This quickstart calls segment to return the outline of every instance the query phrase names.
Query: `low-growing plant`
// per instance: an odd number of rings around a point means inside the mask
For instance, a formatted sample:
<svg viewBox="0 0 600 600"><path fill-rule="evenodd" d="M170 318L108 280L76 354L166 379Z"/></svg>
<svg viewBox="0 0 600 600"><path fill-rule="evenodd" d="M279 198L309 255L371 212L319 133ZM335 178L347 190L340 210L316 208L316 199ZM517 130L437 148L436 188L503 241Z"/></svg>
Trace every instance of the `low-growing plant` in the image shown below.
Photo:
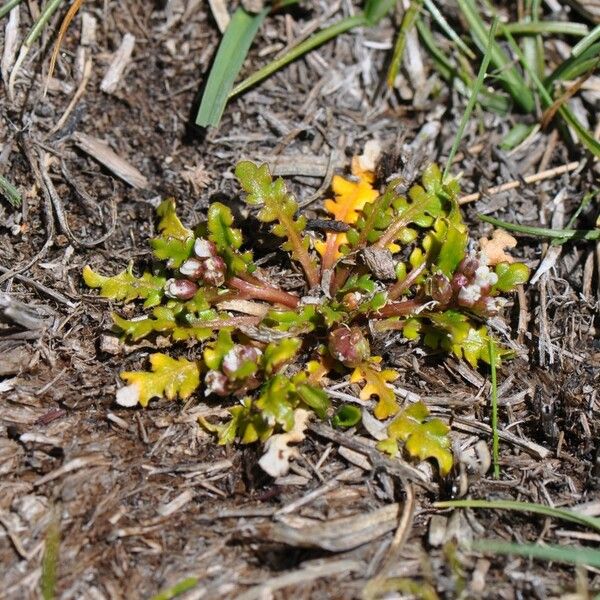
<svg viewBox="0 0 600 600"><path fill-rule="evenodd" d="M86 265L83 274L85 282L108 298L125 302L142 301L145 314L128 319L115 313L115 327L130 341L157 335L199 347L192 359L159 353L150 355L151 371L121 373L128 385L117 391L117 402L123 406L146 405L152 398L187 399L200 389L205 396L234 399L229 422L214 425L203 419L203 426L216 434L220 443L269 441L269 448L279 447L281 457L293 455L287 444L298 439L298 414L304 426L309 412L322 419L330 415L330 400L321 383L328 372L352 371L350 381L363 386L360 399L377 398L373 415L382 420L394 417L388 426L388 437L379 447L395 456L401 449L420 459L436 458L442 474L447 474L453 464L447 425L431 417L422 402L402 411L391 384L399 375L370 353L372 339L386 331L398 331L407 343L418 342L434 350L453 354L474 366L489 361L489 332L485 319L498 313L506 301L502 296L527 280L529 268L501 253L494 261L470 239L457 202L458 186L456 180L443 180L437 165L428 166L420 183L407 189L403 181L391 180L381 195L375 187L375 175L354 158L351 177L335 176L332 185L335 198L325 201L324 210L334 218L324 221L325 233L322 237L307 229L307 219L298 213L298 204L281 178L273 179L267 166L244 161L235 170L247 205L278 239L299 273L279 278L255 264L251 245L234 226L231 209L217 201L210 206L206 221L192 231L179 222L172 198L159 205L159 235L150 242L160 267L137 278L130 267L114 277L103 277ZM334 423L349 427L357 422L355 411L338 411ZM510 353L498 346L498 358ZM298 285L298 274L303 274L304 284Z"/></svg>

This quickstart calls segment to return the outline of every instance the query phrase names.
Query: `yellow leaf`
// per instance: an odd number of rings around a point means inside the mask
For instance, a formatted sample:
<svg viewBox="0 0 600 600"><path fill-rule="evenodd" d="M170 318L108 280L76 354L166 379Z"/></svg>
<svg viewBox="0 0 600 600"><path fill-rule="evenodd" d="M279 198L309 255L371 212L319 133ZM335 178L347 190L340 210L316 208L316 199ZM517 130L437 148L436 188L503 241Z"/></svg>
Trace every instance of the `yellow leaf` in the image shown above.
<svg viewBox="0 0 600 600"><path fill-rule="evenodd" d="M377 396L379 400L374 410L374 414L376 418L383 420L397 413L399 408L393 389L387 384L398 378L399 374L395 371L390 369L381 371L377 371L366 363L364 363L356 368L352 374L350 381L356 383L365 380L366 384L362 390L359 397L363 400L367 400L373 395Z"/></svg>
<svg viewBox="0 0 600 600"><path fill-rule="evenodd" d="M450 428L438 418L429 418L429 410L423 402L419 401L405 409L388 427L389 438L378 444L379 449L393 455L397 454L397 441L404 442L406 451L412 456L422 461L433 457L437 462L442 476L448 475L452 467L453 459L451 449L451 442L448 436Z"/></svg>
<svg viewBox="0 0 600 600"><path fill-rule="evenodd" d="M352 174L359 180L353 181L336 175L332 181L332 188L336 198L325 200L324 207L336 220L352 225L357 222L360 212L366 204L374 201L379 195L378 191L372 187L375 177L373 172L363 170L360 166L359 161L355 159L352 163ZM326 242L316 242L315 247L322 257L323 269L330 269L341 254L338 249L348 240L345 233L335 233L327 232Z"/></svg>
<svg viewBox="0 0 600 600"><path fill-rule="evenodd" d="M139 404L145 407L152 398L165 396L169 401L178 397L182 400L187 400L200 385L200 371L196 361L190 361L184 358L174 359L162 353L156 353L150 356L151 372L140 371L124 372L120 374L121 378L130 385L118 391L117 402L124 404L124 402L119 402L119 394L126 402L135 396Z"/></svg>

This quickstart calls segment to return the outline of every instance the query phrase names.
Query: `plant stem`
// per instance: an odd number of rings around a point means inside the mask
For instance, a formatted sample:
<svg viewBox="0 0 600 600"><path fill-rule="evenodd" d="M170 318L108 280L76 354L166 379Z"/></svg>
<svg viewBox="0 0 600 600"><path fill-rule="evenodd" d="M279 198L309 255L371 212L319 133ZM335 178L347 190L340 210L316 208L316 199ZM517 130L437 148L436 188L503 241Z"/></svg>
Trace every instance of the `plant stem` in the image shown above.
<svg viewBox="0 0 600 600"><path fill-rule="evenodd" d="M497 384L496 361L496 345L494 340L490 336L489 341L489 354L491 373L491 394L492 416L492 425L493 445L492 449L493 465L493 474L495 479L499 479L500 475L499 456L499 444L498 421L498 405Z"/></svg>
<svg viewBox="0 0 600 600"><path fill-rule="evenodd" d="M423 306L422 302L415 300L406 300L408 301L394 302L387 304L383 307L370 315L373 318L384 318L396 316L406 316L414 313Z"/></svg>
<svg viewBox="0 0 600 600"><path fill-rule="evenodd" d="M422 264L415 268L402 280L395 283L388 291L388 299L393 301L400 297L415 281L427 267L427 263L423 262Z"/></svg>
<svg viewBox="0 0 600 600"><path fill-rule="evenodd" d="M287 237L292 247L292 253L302 266L310 287L313 288L319 284L319 273L315 263L311 258L306 249L303 245L302 240L295 227L294 221L282 211L278 211L277 217L282 226L284 227L287 233Z"/></svg>
<svg viewBox="0 0 600 600"><path fill-rule="evenodd" d="M284 291L267 285L253 278L258 284L233 276L227 281L228 285L237 289L243 292L244 296L248 298L259 299L269 302L283 305L292 308L297 308L300 299L294 295Z"/></svg>
<svg viewBox="0 0 600 600"><path fill-rule="evenodd" d="M600 229L588 230L575 230L571 229L557 230L549 229L538 227L515 224L507 222L485 215L477 215L481 220L506 230L533 236L552 238L558 239L565 242L571 239L578 240L596 240L600 239Z"/></svg>
<svg viewBox="0 0 600 600"><path fill-rule="evenodd" d="M491 57L494 37L496 33L497 25L497 18L495 18L490 28L487 46L483 58L478 75L472 90L472 94L468 101L467 105L463 114L454 140L446 164L442 177L442 181L446 180L452 163L463 135L464 130L477 101L479 93L485 78Z"/></svg>

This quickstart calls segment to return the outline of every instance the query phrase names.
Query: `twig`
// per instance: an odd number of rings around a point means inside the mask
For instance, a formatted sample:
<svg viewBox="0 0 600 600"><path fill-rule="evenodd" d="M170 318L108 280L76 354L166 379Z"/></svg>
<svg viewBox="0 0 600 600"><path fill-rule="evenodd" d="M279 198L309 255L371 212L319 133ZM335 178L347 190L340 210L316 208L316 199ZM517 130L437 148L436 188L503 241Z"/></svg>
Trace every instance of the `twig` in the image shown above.
<svg viewBox="0 0 600 600"><path fill-rule="evenodd" d="M46 137L50 136L62 129L69 116L85 92L86 87L90 79L92 72L92 58L88 57L84 65L82 78L80 83L71 100L59 120Z"/></svg>
<svg viewBox="0 0 600 600"><path fill-rule="evenodd" d="M13 274L12 276L16 279L26 284L31 286L56 301L64 304L71 308L75 307L76 303L72 301L63 294L44 285L32 278L19 274ZM9 269L0 265L0 273L10 273Z"/></svg>
<svg viewBox="0 0 600 600"><path fill-rule="evenodd" d="M578 161L574 161L567 164L530 175L523 178L523 181L527 184L535 183L543 180L552 178L577 169L582 164ZM467 195L459 198L458 203L461 205L476 201L484 195L488 196L498 194L513 189L521 187L521 181L515 180L500 185L492 187L484 192L479 192Z"/></svg>
<svg viewBox="0 0 600 600"><path fill-rule="evenodd" d="M377 575L368 582L363 593L363 597L369 597L368 591L378 589L385 580L388 574L397 563L399 558L399 554L410 533L414 516L415 508L415 495L412 487L408 482L403 482L406 494L406 498L402 514L392 541L389 546L386 552L385 560Z"/></svg>
<svg viewBox="0 0 600 600"><path fill-rule="evenodd" d="M311 423L308 428L314 433L329 440L358 452L368 457L375 469L382 469L393 475L413 482L428 490L432 491L435 487L429 482L428 482L424 473L397 458L393 459L386 457L374 447L368 445L360 441L354 437L349 436L345 433L336 431L326 425L319 423Z"/></svg>
<svg viewBox="0 0 600 600"><path fill-rule="evenodd" d="M62 201L51 179L48 169L50 162L50 157L43 151L40 160L40 170L45 189L51 201L55 211L61 228L63 232L72 243L77 246L89 248L96 246L106 240L112 234L112 229L98 239L89 241L80 239L74 235L70 228ZM113 227L116 221L116 208L113 203Z"/></svg>
<svg viewBox="0 0 600 600"><path fill-rule="evenodd" d="M44 212L47 234L47 238L42 248L35 254L31 260L20 266L7 272L0 277L0 285L20 273L27 270L44 256L49 248L52 244L55 233L55 226L51 199L44 193ZM29 140L23 137L20 144L23 152L27 158L34 175L38 188L44 189L44 183L41 176L37 162L34 158L32 151L32 145Z"/></svg>

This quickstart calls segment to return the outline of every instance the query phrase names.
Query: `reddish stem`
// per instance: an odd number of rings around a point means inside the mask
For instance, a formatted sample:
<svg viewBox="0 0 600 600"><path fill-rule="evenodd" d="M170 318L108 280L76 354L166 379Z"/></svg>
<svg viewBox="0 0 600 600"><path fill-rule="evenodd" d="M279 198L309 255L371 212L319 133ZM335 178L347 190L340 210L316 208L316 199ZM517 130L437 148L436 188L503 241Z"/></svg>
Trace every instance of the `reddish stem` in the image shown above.
<svg viewBox="0 0 600 600"><path fill-rule="evenodd" d="M319 281L319 271L315 263L302 243L302 239L299 234L295 229L293 220L282 212L279 213L278 219L287 232L287 236L293 250L292 253L302 266L304 271L310 288L318 287Z"/></svg>
<svg viewBox="0 0 600 600"><path fill-rule="evenodd" d="M422 273L426 267L426 262L423 262L422 264L415 268L402 280L395 283L388 291L388 298L393 301L400 297L404 292L410 288L415 281Z"/></svg>
<svg viewBox="0 0 600 600"><path fill-rule="evenodd" d="M261 320L261 317L249 316L245 316L241 317L235 317L202 321L200 320L194 321L193 326L211 329L218 329L230 327L250 326L254 326L259 324Z"/></svg>
<svg viewBox="0 0 600 600"><path fill-rule="evenodd" d="M337 243L337 234L327 233L326 238L326 248L322 260L322 270L325 271L331 269L335 263L336 256L335 256L339 246Z"/></svg>
<svg viewBox="0 0 600 600"><path fill-rule="evenodd" d="M257 279L252 277L252 281L247 281L235 276L228 279L228 285L241 291L246 298L260 299L272 303L280 304L292 308L297 308L300 299L296 296L280 289L269 286Z"/></svg>
<svg viewBox="0 0 600 600"><path fill-rule="evenodd" d="M413 300L408 300L406 301L389 303L377 311L369 315L373 318L384 318L398 316L406 316L414 313L424 305L421 301Z"/></svg>

